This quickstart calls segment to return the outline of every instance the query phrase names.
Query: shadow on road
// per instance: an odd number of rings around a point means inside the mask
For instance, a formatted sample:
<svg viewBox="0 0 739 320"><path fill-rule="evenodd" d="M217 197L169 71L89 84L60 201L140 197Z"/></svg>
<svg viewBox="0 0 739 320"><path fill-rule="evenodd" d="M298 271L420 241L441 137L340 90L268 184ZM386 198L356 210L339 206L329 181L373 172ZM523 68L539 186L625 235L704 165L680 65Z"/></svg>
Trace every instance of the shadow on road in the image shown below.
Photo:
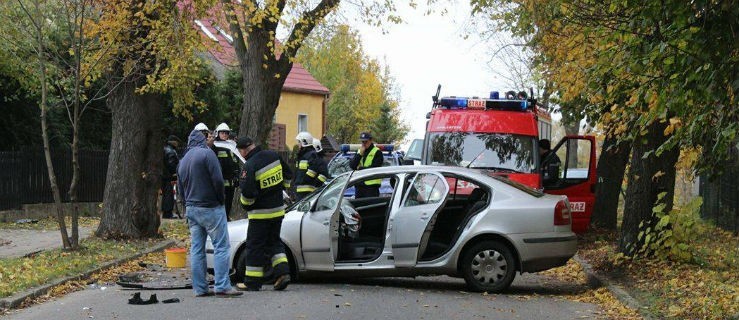
<svg viewBox="0 0 739 320"><path fill-rule="evenodd" d="M392 287L399 288L423 290L454 291L463 291L467 293L468 289L463 279L454 278L445 276L432 277L400 278L333 278L313 276L309 278L301 278L299 283L310 284L346 284L368 286ZM555 296L572 295L576 295L584 292L588 290L587 285L582 285L563 282L550 279L545 279L541 276L535 275L530 275L522 279L519 275L513 283L510 288L503 293L523 296L530 295L551 295Z"/></svg>

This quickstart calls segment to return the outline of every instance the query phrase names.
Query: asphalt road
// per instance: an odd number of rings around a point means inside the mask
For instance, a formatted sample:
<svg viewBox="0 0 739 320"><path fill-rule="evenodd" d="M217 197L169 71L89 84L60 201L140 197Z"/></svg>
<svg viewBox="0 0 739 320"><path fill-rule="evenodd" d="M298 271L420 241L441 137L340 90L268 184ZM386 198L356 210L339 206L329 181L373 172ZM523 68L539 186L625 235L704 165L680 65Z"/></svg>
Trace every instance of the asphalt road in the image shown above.
<svg viewBox="0 0 739 320"><path fill-rule="evenodd" d="M343 319L568 319L597 318L600 308L595 305L565 300L565 296L587 289L582 287L566 283L546 283L541 276L528 274L517 277L509 291L504 294L483 294L466 292L463 280L443 276L437 277L364 279L346 281L318 279L292 284L284 292L272 291L270 287L260 292L246 292L243 296L235 298L195 298L190 290L174 290L142 291L142 299L148 299L150 294L155 293L160 300L177 297L182 301L174 304L128 305L126 300L137 290L123 290L114 285L105 289L91 288L70 294L64 297L12 313L7 319Z"/></svg>

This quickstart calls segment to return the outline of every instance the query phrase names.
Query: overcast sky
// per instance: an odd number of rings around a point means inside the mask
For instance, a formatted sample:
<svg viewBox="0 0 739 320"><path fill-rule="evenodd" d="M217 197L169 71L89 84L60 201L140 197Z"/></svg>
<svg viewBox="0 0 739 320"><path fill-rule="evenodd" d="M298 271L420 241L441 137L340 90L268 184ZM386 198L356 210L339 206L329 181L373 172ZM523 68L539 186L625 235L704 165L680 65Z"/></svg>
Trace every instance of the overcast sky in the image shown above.
<svg viewBox="0 0 739 320"><path fill-rule="evenodd" d="M412 127L406 139L423 138L425 130L425 114L431 110L431 97L434 93L438 84L442 85L441 96L488 96L490 91L504 91L508 90L504 81L492 71L488 65L490 53L486 52L489 46L474 38L466 39L462 37L470 12L469 4L461 1L450 8L448 14L441 16L437 14L426 16L420 10L400 9L401 16L407 21L403 24L387 26L388 34L382 34L381 30L360 24L354 26L360 32L367 54L387 64L400 90L403 119Z"/></svg>

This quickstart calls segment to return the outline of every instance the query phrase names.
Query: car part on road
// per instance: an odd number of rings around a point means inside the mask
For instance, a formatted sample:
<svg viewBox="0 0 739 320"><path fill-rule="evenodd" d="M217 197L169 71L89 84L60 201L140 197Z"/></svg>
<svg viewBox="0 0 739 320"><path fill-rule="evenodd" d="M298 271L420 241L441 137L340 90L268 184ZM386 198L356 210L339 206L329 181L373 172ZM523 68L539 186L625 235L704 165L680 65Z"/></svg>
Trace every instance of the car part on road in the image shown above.
<svg viewBox="0 0 739 320"><path fill-rule="evenodd" d="M124 288L136 289L157 290L188 289L192 289L192 282L188 269L180 269L171 271L163 270L158 271L154 270L150 270L137 272L133 272L119 275L118 279L115 283ZM209 283L213 282L212 276L208 278ZM159 269L154 265L149 265L154 269Z"/></svg>
<svg viewBox="0 0 739 320"><path fill-rule="evenodd" d="M480 292L499 292L508 288L515 277L515 261L511 252L507 246L497 241L484 241L475 245L466 251L462 263L462 274L468 286L475 291Z"/></svg>
<svg viewBox="0 0 739 320"><path fill-rule="evenodd" d="M174 303L179 303L180 301L180 299L178 298L171 298L169 299L164 300L161 302L165 304Z"/></svg>
<svg viewBox="0 0 739 320"><path fill-rule="evenodd" d="M133 296L133 297L128 300L128 304L139 305L145 305L154 304L158 303L158 300L156 294L152 294L148 300L142 300L141 298L141 294L140 292L136 292Z"/></svg>

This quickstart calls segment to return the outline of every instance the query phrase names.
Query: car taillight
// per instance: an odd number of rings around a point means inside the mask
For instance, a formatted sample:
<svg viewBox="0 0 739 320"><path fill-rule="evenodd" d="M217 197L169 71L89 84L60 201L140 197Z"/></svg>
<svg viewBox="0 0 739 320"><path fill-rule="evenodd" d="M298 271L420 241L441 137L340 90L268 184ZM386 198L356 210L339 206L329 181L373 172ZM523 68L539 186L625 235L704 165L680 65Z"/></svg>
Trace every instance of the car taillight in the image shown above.
<svg viewBox="0 0 739 320"><path fill-rule="evenodd" d="M571 222L571 213L570 209L567 205L563 199L556 204L554 211L554 225L569 225Z"/></svg>

